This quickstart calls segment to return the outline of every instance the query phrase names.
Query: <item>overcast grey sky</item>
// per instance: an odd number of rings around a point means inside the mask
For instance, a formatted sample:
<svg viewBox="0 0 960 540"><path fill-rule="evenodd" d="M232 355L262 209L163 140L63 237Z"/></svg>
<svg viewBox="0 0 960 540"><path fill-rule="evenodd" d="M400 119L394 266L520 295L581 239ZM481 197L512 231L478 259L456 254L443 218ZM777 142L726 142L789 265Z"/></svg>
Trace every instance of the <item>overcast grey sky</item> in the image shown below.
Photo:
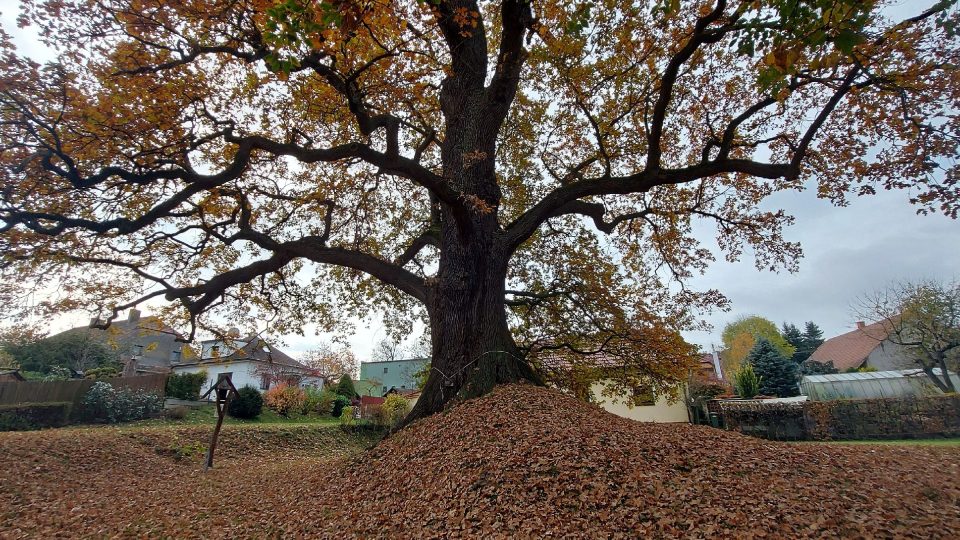
<svg viewBox="0 0 960 540"><path fill-rule="evenodd" d="M704 275L694 279L690 284L697 289L718 288L732 300L732 312L714 314L707 319L715 325L713 332L686 333L686 338L708 350L711 345L721 346L719 336L724 324L741 315L754 314L769 318L779 325L785 321L799 325L810 319L820 325L827 338L852 329L856 320L850 308L857 297L898 280L949 279L960 276L960 223L940 215L917 216L906 192L883 192L878 195L853 199L849 207L837 208L825 201L817 199L815 190L777 194L767 202L770 208L783 208L797 218L795 225L786 230L786 239L801 242L805 255L796 274L756 271L751 255L746 255L738 263L726 263L716 249L711 226L700 230L700 238L713 247L718 260ZM15 26L16 10L3 2L2 27L14 36L20 49L37 58L49 58L50 54L42 49L29 29L19 30ZM358 324L357 333L349 339L353 351L362 359L368 359L374 344L385 335L378 319ZM318 340L308 327L306 336L284 336L288 351L296 353L311 349ZM904 2L895 10L899 16L929 2ZM57 321L58 328L85 322L84 316Z"/></svg>
<svg viewBox="0 0 960 540"><path fill-rule="evenodd" d="M817 322L827 338L854 329L856 318L851 309L857 297L901 280L960 278L960 222L941 215L918 216L904 191L887 192L852 199L850 207L838 208L823 200L817 199L815 189L802 192L780 193L769 199L768 206L782 208L796 216L796 223L787 229L785 235L788 240L801 242L804 252L797 273L757 271L750 256L745 256L737 263L717 262L703 275L690 282L695 288L718 288L732 300L732 311L707 317L715 326L713 333L688 333L687 339L709 350L710 345L720 346L720 335L723 325L741 315L754 314L768 318L780 325L785 321L799 325L810 320Z"/></svg>

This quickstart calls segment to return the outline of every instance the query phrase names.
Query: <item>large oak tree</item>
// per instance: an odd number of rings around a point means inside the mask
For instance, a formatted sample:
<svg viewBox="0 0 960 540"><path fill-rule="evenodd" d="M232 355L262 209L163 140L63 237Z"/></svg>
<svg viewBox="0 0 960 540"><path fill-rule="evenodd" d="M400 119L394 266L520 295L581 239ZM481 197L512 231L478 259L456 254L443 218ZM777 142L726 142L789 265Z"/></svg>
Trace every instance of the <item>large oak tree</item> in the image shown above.
<svg viewBox="0 0 960 540"><path fill-rule="evenodd" d="M60 294L43 307L118 311L161 297L194 329L212 324L211 312L236 322L268 319L273 331L293 331L310 321L329 331L371 304L399 329L418 316L429 321L433 358L431 374L411 418L437 412L451 396L483 392L498 382L541 379L544 353L563 354L567 363L603 362L605 376L622 372L624 384L653 380L665 386L683 376L689 351L677 332L697 323L690 308L724 305L718 291L692 292L683 282L713 259L691 234L697 219L716 223L720 245L731 259L751 248L760 267L792 269L801 250L781 236L791 217L760 205L771 193L815 184L819 195L841 204L851 195L905 187L919 210L957 216L960 89L954 1L942 1L899 21L884 16L884 2L843 0L644 1L464 0L25 0L21 19L58 51L57 62L40 65L19 54L5 34L0 42L0 137L3 300L9 315L31 283Z"/></svg>

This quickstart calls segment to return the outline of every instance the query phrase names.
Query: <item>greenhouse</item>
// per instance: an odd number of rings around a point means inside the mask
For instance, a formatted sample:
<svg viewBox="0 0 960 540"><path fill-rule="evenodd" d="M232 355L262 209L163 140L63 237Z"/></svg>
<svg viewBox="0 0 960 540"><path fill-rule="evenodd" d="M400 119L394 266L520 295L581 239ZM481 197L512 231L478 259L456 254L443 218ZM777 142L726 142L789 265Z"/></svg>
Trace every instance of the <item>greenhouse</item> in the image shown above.
<svg viewBox="0 0 960 540"><path fill-rule="evenodd" d="M942 393L921 369L910 370L844 373L804 376L800 383L801 393L805 395L812 401L826 401L840 399L859 399L901 397L915 397L937 395ZM955 373L949 373L955 387L960 387L960 377ZM935 375L940 375L940 369L933 369Z"/></svg>

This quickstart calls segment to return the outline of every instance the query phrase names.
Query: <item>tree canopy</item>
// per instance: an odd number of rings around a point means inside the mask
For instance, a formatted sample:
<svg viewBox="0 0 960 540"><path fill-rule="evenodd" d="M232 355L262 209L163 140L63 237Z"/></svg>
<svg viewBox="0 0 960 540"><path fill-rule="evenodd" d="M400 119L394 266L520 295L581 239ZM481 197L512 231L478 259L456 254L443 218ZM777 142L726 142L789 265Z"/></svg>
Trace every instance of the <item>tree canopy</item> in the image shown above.
<svg viewBox="0 0 960 540"><path fill-rule="evenodd" d="M934 384L943 392L957 392L957 387L947 373L960 371L960 282L944 282L928 280L895 284L864 297L860 300L859 314L877 321L883 326L885 339L900 346L923 370Z"/></svg>
<svg viewBox="0 0 960 540"><path fill-rule="evenodd" d="M812 321L806 321L802 333L794 324L784 323L782 329L782 337L796 350L790 358L796 363L800 364L804 363L823 342L823 337L822 330Z"/></svg>
<svg viewBox="0 0 960 540"><path fill-rule="evenodd" d="M734 372L760 340L764 339L777 348L780 353L788 358L792 357L796 351L795 347L780 333L777 327L772 321L756 315L740 317L725 326L721 336L724 346L724 350L721 355L725 370L729 373Z"/></svg>
<svg viewBox="0 0 960 540"><path fill-rule="evenodd" d="M851 196L907 187L919 212L958 213L957 162L960 97L956 1L931 2L907 18L890 19L885 1L823 0L680 1L432 0L23 0L20 20L57 51L57 61L42 65L19 53L7 33L0 34L0 295L5 315L13 317L33 288L44 294L43 313L82 308L110 320L124 309L158 298L170 302L165 316L181 320L191 331L231 324L268 324L272 332L298 332L309 322L324 330L346 330L350 315L377 309L400 334L420 318L430 324L433 369L412 416L431 414L456 395L484 392L494 383L522 379L541 381L548 370L540 357L562 355L564 363L618 368L623 380L670 385L683 379L695 355L678 331L702 325L694 311L727 305L719 291L694 291L684 284L715 258L692 234L698 220L715 223L720 247L731 260L750 250L759 268L794 269L801 247L782 236L792 217L762 204L774 192L810 187L842 207Z"/></svg>

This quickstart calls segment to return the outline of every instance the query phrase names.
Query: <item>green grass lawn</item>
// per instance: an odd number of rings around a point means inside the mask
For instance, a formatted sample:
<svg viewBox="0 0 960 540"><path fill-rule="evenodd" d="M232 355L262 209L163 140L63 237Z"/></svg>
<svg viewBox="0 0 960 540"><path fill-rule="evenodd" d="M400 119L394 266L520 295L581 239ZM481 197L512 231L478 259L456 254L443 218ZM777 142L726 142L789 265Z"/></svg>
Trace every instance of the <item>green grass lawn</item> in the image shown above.
<svg viewBox="0 0 960 540"><path fill-rule="evenodd" d="M795 444L817 444L840 445L873 445L896 446L935 446L960 447L960 438L940 438L936 439L903 439L881 440L855 440L833 441L802 441Z"/></svg>
<svg viewBox="0 0 960 540"><path fill-rule="evenodd" d="M224 425L256 425L279 424L303 424L332 425L339 424L339 418L327 416L292 414L287 417L281 416L272 410L264 407L259 417L249 420L233 418L227 414L224 421ZM210 404L202 407L189 409L186 417L182 419L175 419L166 417L129 423L126 425L147 426L212 425L216 422L216 412L214 404Z"/></svg>

